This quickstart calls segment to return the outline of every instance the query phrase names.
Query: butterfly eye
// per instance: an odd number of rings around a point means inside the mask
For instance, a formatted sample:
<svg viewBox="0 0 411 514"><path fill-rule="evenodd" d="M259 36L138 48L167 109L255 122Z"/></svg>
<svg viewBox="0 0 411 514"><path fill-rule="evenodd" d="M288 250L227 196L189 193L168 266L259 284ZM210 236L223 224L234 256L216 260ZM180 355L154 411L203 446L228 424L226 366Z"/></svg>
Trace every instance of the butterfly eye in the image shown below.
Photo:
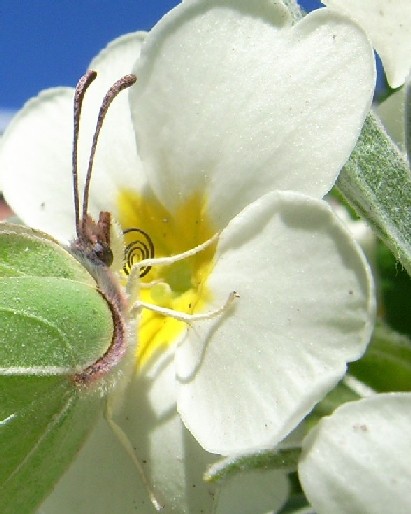
<svg viewBox="0 0 411 514"><path fill-rule="evenodd" d="M98 260L100 261L108 267L110 267L113 262L113 253L109 246L98 242L93 246L93 251Z"/></svg>
<svg viewBox="0 0 411 514"><path fill-rule="evenodd" d="M149 259L154 258L154 245L149 235L141 229L135 228L131 228L124 231L124 234L127 240L132 240L125 246L124 263L123 269L126 275L129 275L132 266L145 259ZM151 266L143 266L140 271L140 277L143 277L149 273Z"/></svg>

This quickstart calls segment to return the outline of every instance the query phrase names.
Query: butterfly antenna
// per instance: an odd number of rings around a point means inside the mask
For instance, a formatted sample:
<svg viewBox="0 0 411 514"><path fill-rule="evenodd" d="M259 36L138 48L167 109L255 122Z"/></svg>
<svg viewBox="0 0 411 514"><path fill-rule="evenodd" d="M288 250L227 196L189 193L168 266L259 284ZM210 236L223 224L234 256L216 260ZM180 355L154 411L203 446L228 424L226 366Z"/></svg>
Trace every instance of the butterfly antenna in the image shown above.
<svg viewBox="0 0 411 514"><path fill-rule="evenodd" d="M79 126L83 100L86 91L91 83L95 80L97 73L92 70L88 70L79 81L75 89L74 100L74 129L72 153L72 167L73 187L74 203L75 217L76 233L78 239L80 236L80 212L79 201L78 178L78 148Z"/></svg>
<svg viewBox="0 0 411 514"><path fill-rule="evenodd" d="M98 116L90 154L84 189L83 198L81 222L82 226L80 230L84 232L86 222L88 207L89 193L90 183L93 164L98 139L106 114L111 103L118 94L123 90L133 85L136 81L136 76L131 74L129 75L125 75L114 83L107 92L102 102Z"/></svg>

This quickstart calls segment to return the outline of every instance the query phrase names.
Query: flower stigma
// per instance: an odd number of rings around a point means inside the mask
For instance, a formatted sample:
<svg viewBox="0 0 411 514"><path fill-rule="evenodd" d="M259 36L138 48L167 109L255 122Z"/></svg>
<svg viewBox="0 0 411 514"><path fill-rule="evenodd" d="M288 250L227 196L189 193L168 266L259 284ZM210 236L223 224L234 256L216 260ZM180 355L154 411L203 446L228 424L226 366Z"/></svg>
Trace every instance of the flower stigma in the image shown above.
<svg viewBox="0 0 411 514"><path fill-rule="evenodd" d="M179 206L172 214L152 195L143 196L123 189L119 194L117 203L118 207L118 220L123 230L126 248L139 247L138 237L143 249L135 254L135 258L131 255L126 255L124 273L125 282L132 265L147 257L161 258L180 254L198 246L213 237L217 231L207 215L207 203L202 195L196 193ZM193 314L203 311L213 298L211 292L207 285L207 279L212 271L216 242L212 242L206 248L183 260L178 260L170 265L159 265L142 269L139 299L143 303L173 310L180 313ZM187 327L187 322L147 309L142 309L139 324L137 352L137 364L140 369L159 353L167 349L183 335Z"/></svg>

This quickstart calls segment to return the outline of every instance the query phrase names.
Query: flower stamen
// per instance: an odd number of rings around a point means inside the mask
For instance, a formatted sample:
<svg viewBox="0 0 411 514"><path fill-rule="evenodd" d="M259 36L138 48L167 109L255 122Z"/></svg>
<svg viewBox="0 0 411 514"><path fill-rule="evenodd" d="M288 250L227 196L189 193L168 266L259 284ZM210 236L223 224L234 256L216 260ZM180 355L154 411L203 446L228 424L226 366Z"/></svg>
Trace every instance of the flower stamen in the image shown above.
<svg viewBox="0 0 411 514"><path fill-rule="evenodd" d="M177 342L186 329L189 322L194 320L191 315L199 313L205 313L224 302L225 298L216 304L208 280L214 265L220 232L209 217L206 197L201 193L194 194L170 212L150 193L142 196L123 190L118 197L119 220L123 229L126 246L132 247L134 243L133 238L143 239L147 243L145 236L130 227L137 227L150 237L155 249L155 256L145 255L137 249L130 262L131 266L127 265L128 273L123 273L123 282L132 311L140 316L138 324L136 363L140 370L153 358ZM150 268L150 272L142 276L142 268Z"/></svg>
<svg viewBox="0 0 411 514"><path fill-rule="evenodd" d="M162 315L171 317L179 321L182 321L188 324L192 322L211 319L221 315L229 309L235 299L241 297L236 291L232 291L224 304L216 309L204 313L192 314L180 312L143 301L137 301L133 306L131 310L131 314L136 314L145 308Z"/></svg>

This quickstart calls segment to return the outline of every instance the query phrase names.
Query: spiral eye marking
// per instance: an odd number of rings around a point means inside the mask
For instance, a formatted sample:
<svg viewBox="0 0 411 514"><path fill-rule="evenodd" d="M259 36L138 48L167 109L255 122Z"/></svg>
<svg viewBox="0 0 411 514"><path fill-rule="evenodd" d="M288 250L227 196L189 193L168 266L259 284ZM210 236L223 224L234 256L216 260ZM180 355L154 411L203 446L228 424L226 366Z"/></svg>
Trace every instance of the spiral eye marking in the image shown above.
<svg viewBox="0 0 411 514"><path fill-rule="evenodd" d="M125 229L123 235L132 234L132 241L126 245L124 253L124 264L123 269L126 275L128 276L133 265L145 259L154 258L154 245L149 235L141 229L135 228ZM152 266L141 267L140 274L140 278L148 274Z"/></svg>

